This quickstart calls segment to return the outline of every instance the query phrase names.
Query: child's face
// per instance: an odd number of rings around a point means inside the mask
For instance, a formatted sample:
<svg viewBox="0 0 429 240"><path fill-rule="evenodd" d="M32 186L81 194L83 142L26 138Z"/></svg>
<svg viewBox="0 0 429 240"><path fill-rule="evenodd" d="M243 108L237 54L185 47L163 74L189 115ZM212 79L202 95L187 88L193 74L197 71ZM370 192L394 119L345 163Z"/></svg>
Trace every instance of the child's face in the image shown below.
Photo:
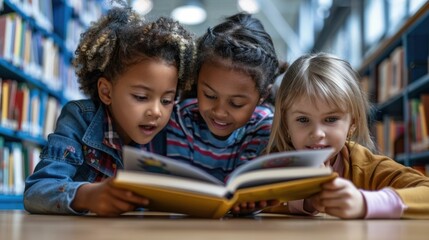
<svg viewBox="0 0 429 240"><path fill-rule="evenodd" d="M323 101L318 101L315 106L309 99L301 98L296 103L292 104L291 108L287 110L286 115L288 131L292 143L295 149L299 150L308 149L317 149L331 147L335 149L335 150L331 157L335 156L342 148L345 143L349 129L352 123L351 114L342 111L334 106L330 106Z"/></svg>
<svg viewBox="0 0 429 240"><path fill-rule="evenodd" d="M198 101L200 113L207 124L211 132L216 136L220 138L226 138L235 130L245 125L251 117L260 99L260 94L256 88L255 83L250 76L238 71L234 70L215 64L206 63L202 65L198 78Z"/></svg>
<svg viewBox="0 0 429 240"><path fill-rule="evenodd" d="M161 61L151 60L146 60L133 66L116 80L112 88L110 109L114 119L115 127L125 144L129 143L132 139L135 143L145 144L151 141L154 136L166 125L170 117L176 92L177 80L178 73L176 68Z"/></svg>

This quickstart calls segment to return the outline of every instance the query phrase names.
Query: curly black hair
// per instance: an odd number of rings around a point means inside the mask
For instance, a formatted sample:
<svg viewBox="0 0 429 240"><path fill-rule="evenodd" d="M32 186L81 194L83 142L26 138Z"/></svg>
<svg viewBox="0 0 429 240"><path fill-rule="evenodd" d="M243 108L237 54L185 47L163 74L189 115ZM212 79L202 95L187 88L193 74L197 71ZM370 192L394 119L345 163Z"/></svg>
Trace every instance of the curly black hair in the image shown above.
<svg viewBox="0 0 429 240"><path fill-rule="evenodd" d="M208 29L206 33L197 40L197 58L194 71L195 79L198 75L201 67L205 62L213 62L245 73L252 77L261 96L269 99L273 103L269 86L273 84L277 76L283 73L288 66L286 62L280 62L277 57L273 42L270 36L265 30L263 25L258 19L247 13L243 12L227 17L224 22ZM182 98L196 97L196 81L191 90L184 93Z"/></svg>
<svg viewBox="0 0 429 240"><path fill-rule="evenodd" d="M195 61L196 52L193 34L187 30L176 21L166 17L161 17L154 21L150 22L145 22L145 20L128 6L121 6L110 9L107 14L94 23L81 35L80 42L75 52L75 58L73 62L76 72L80 89L96 103L100 103L97 88L97 82L100 77L104 77L110 81L114 81L131 66L140 62L147 58L159 59L177 67L179 73L178 80L178 91L185 89L190 89L193 80L193 76L190 70Z"/></svg>

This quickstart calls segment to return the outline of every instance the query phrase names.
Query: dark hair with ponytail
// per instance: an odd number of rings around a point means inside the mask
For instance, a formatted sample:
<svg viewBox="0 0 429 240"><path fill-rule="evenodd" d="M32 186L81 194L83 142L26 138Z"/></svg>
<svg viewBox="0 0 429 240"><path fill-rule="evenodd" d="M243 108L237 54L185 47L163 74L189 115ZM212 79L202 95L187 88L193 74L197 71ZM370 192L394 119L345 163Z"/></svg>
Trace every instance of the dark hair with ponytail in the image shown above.
<svg viewBox="0 0 429 240"><path fill-rule="evenodd" d="M254 81L261 96L272 101L271 92L269 86L273 86L276 77L283 73L287 67L287 63L279 63L271 37L265 30L261 22L257 19L246 13L239 13L226 18L225 21L214 27L208 28L207 32L197 40L197 58L194 71L195 79L198 75L202 65L207 62L215 63L248 74ZM182 98L196 97L196 83L195 81L192 90L185 93Z"/></svg>

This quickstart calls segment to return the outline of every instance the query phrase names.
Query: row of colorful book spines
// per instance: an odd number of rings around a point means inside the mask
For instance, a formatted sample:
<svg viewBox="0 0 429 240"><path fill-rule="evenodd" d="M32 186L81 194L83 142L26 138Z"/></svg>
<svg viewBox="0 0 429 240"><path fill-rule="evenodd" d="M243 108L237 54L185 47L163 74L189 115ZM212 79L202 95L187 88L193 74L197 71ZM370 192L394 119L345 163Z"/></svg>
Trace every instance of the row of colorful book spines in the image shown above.
<svg viewBox="0 0 429 240"><path fill-rule="evenodd" d="M53 15L52 0L4 0L3 4L5 4L9 7L30 17L40 26L48 31L53 31Z"/></svg>
<svg viewBox="0 0 429 240"><path fill-rule="evenodd" d="M73 70L70 64L70 59L60 49L53 39L45 36L41 33L33 30L30 25L26 22L16 13L11 13L0 16L0 57L23 71L28 75L45 83L56 91L62 88L62 82L71 81L69 72L72 72Z"/></svg>
<svg viewBox="0 0 429 240"><path fill-rule="evenodd" d="M25 182L25 178L33 172L35 167L39 161L39 157L41 150L39 146L25 145L19 142L9 142L5 141L3 137L0 137L0 194L22 194L24 189Z"/></svg>
<svg viewBox="0 0 429 240"><path fill-rule="evenodd" d="M56 33L65 40L69 37L73 38L78 37L80 33L76 32L76 36L68 36L66 35L71 32L69 30L65 31L65 26L67 26L69 21L73 21L81 26L85 28L89 26L91 22L99 18L106 9L102 4L104 0L89 0L91 1L73 0L6 0L4 4L5 4L14 11L26 16L26 18L30 19L47 32L54 32Z"/></svg>
<svg viewBox="0 0 429 240"><path fill-rule="evenodd" d="M403 142L397 142L403 136L405 128L403 121L395 119L389 116L384 116L383 120L375 123L375 138L378 149L382 154L387 156L393 159L398 153L403 153L404 149Z"/></svg>
<svg viewBox="0 0 429 240"><path fill-rule="evenodd" d="M415 153L429 150L429 94L421 94L419 98L413 98L408 101L409 109L409 128L410 150ZM376 123L376 137L377 143L383 153L393 158L393 153L403 151L404 147L402 142L400 151L391 148L397 140L404 132L404 123L403 119L393 119L396 117L387 115L383 117L383 121Z"/></svg>
<svg viewBox="0 0 429 240"><path fill-rule="evenodd" d="M68 17L69 18L65 12L54 14L54 10L62 5L66 8L70 8L73 13L73 18L75 18L85 26L89 26L90 23L101 16L105 8L99 5L105 0L91 0L89 1L75 0L9 0L5 0L0 2L6 5L18 12L20 12L34 19L36 23L48 31L53 32L54 22L59 20L55 18L55 15Z"/></svg>
<svg viewBox="0 0 429 240"><path fill-rule="evenodd" d="M378 65L377 86L378 86L377 93L377 101L380 103L384 102L402 91L407 81L406 79L404 55L404 51L403 46L398 46L393 50L391 54L387 57Z"/></svg>
<svg viewBox="0 0 429 240"><path fill-rule="evenodd" d="M410 118L410 132L411 152L420 152L424 151L429 150L429 94L423 94L418 98L414 98L409 100Z"/></svg>
<svg viewBox="0 0 429 240"><path fill-rule="evenodd" d="M55 125L55 121L62 106L59 100L36 88L30 88L26 83L8 79L0 79L1 85L1 92L0 97L1 105L0 126L12 130L24 132L35 137L46 138L49 133L53 132Z"/></svg>

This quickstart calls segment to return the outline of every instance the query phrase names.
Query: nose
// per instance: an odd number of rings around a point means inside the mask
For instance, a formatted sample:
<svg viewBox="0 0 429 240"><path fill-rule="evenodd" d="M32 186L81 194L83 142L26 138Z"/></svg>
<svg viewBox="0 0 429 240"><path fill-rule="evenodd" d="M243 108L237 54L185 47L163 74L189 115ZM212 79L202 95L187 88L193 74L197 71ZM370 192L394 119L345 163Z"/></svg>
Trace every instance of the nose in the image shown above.
<svg viewBox="0 0 429 240"><path fill-rule="evenodd" d="M151 117L156 119L160 118L162 114L161 111L161 103L157 101L156 101L146 110L145 115L147 117Z"/></svg>
<svg viewBox="0 0 429 240"><path fill-rule="evenodd" d="M215 102L213 108L212 106L212 111L215 116L218 117L225 117L229 114L228 113L223 103L219 100Z"/></svg>
<svg viewBox="0 0 429 240"><path fill-rule="evenodd" d="M312 130L310 136L311 139L316 140L325 138L326 134L325 135L325 131L322 126L316 125Z"/></svg>

